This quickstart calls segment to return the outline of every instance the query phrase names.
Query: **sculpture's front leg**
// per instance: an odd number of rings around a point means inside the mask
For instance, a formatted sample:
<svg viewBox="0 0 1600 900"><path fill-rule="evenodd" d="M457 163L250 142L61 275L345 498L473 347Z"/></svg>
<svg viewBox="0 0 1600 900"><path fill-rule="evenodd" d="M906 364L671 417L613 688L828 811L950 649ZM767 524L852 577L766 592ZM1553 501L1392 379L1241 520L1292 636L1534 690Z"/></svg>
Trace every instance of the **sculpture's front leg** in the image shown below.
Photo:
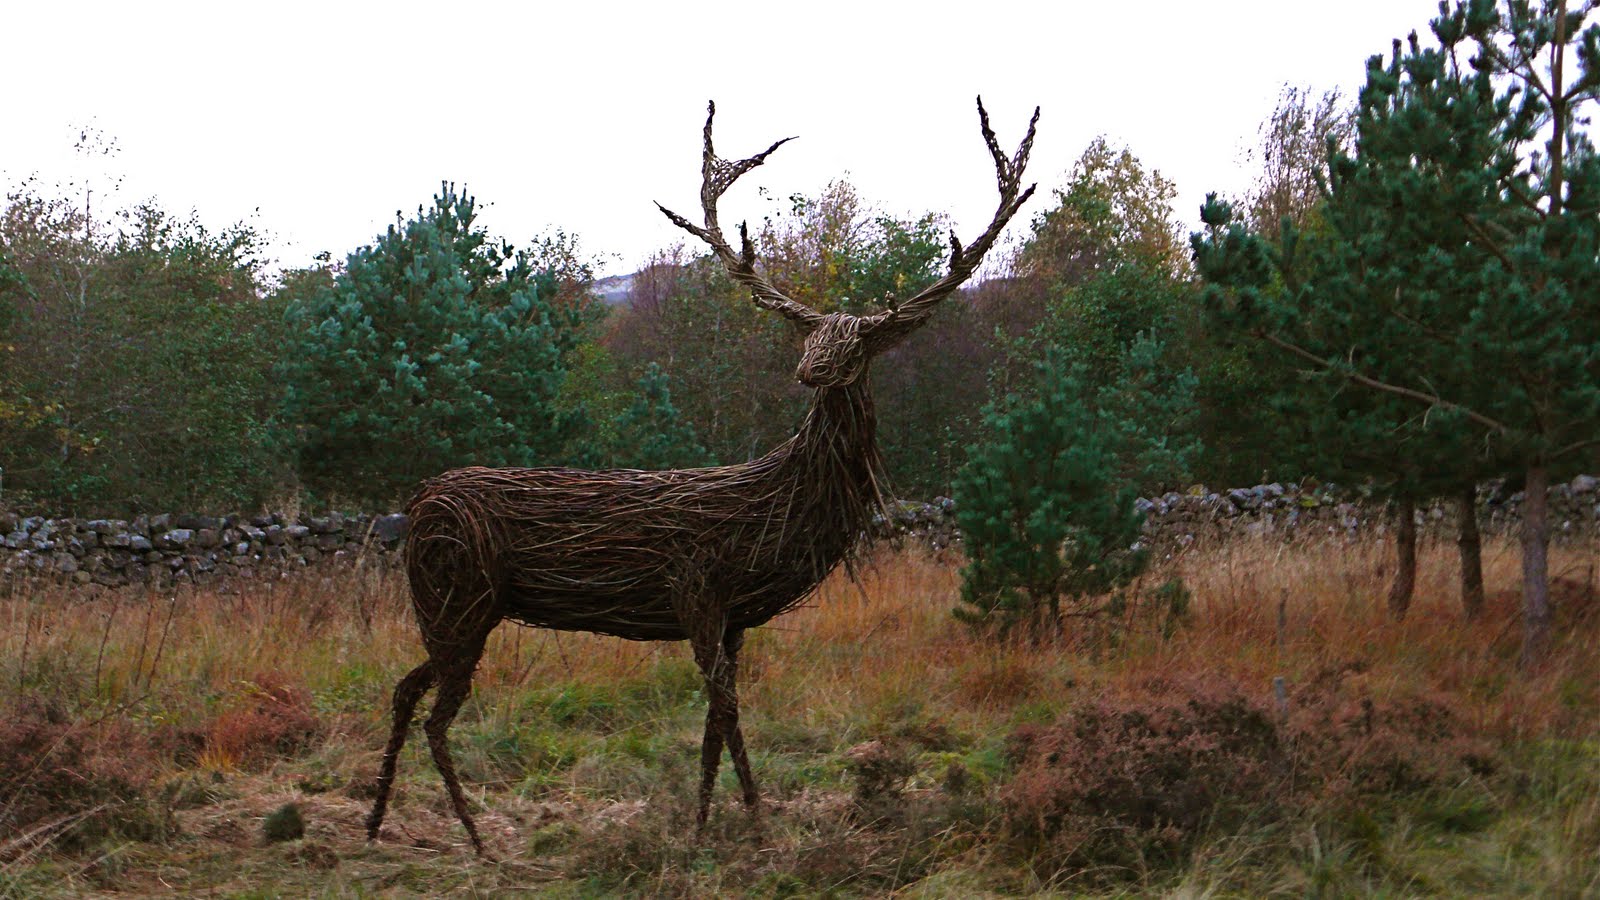
<svg viewBox="0 0 1600 900"><path fill-rule="evenodd" d="M737 696L727 689L731 682L728 671L732 662L726 654L724 641L725 617L719 612L690 625L690 641L695 660L704 677L708 706L701 753L702 768L697 823L702 828L706 823L722 752L727 740L730 719L737 726Z"/></svg>
<svg viewBox="0 0 1600 900"><path fill-rule="evenodd" d="M713 699L708 709L701 751L702 772L699 793L699 804L697 816L697 828L704 828L707 821L724 743L723 733L719 721L719 710L717 702ZM708 696L715 696L710 689L711 678L707 677Z"/></svg>
<svg viewBox="0 0 1600 900"><path fill-rule="evenodd" d="M759 794L751 769L739 720L739 708L737 692L738 655L742 647L744 636L743 629L732 629L726 633L723 643L725 664L719 673L722 691L726 696L726 709L724 738L741 786L743 803L754 813L758 810Z"/></svg>

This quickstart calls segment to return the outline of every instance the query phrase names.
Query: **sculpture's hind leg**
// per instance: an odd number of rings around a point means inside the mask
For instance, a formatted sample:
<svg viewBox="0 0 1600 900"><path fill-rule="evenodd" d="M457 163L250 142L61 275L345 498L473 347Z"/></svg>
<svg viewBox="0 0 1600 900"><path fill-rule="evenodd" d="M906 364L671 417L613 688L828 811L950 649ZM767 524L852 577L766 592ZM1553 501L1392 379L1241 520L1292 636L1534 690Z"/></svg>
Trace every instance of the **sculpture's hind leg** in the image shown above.
<svg viewBox="0 0 1600 900"><path fill-rule="evenodd" d="M395 777L398 757L404 745L416 707L424 695L435 684L436 674L433 660L429 659L411 670L396 686L393 697L393 721L391 735L385 750L376 786L376 799L366 822L369 840L375 840L380 830Z"/></svg>
<svg viewBox="0 0 1600 900"><path fill-rule="evenodd" d="M448 746L448 730L470 691L472 676L482 655L491 626L462 643L452 646L452 655L444 660L435 655L438 668L438 691L434 706L424 726L434 762L443 779L456 814L466 830L477 853L485 856L485 849L467 805Z"/></svg>

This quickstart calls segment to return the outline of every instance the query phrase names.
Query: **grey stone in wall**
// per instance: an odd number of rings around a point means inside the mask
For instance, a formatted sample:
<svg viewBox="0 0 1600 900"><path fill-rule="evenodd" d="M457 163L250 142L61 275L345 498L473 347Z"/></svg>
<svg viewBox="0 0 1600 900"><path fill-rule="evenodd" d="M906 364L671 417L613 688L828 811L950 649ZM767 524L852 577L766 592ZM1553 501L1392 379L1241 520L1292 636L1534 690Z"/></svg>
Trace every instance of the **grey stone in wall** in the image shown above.
<svg viewBox="0 0 1600 900"><path fill-rule="evenodd" d="M409 531L409 519L401 513L375 517L371 526L371 533L379 541L386 543L393 543L402 540Z"/></svg>
<svg viewBox="0 0 1600 900"><path fill-rule="evenodd" d="M194 540L195 534L191 529L175 528L159 534L153 542L156 547L163 550L181 550L187 547Z"/></svg>

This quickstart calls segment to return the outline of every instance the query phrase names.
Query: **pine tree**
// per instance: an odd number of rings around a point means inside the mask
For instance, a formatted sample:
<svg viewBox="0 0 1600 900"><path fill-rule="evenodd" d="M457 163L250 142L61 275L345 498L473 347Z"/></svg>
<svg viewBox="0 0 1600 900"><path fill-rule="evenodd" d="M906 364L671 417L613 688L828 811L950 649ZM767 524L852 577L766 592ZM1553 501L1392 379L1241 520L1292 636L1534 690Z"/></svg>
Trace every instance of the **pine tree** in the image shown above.
<svg viewBox="0 0 1600 900"><path fill-rule="evenodd" d="M394 503L424 478L461 465L545 465L563 462L568 442L583 424L582 411L557 406L569 355L584 334L586 304L561 301L564 274L532 253L492 239L476 221L476 202L446 183L431 205L351 255L331 284L292 304L287 314L294 341L281 373L287 387L278 433L295 451L301 483L324 500L341 499L370 504Z"/></svg>
<svg viewBox="0 0 1600 900"><path fill-rule="evenodd" d="M632 405L619 416L611 439L612 447L607 459L610 467L656 470L710 465L711 457L700 444L691 424L683 420L671 399L668 375L653 361L639 380L637 394Z"/></svg>
<svg viewBox="0 0 1600 900"><path fill-rule="evenodd" d="M1369 393L1369 422L1397 404L1410 406L1413 435L1460 433L1453 450L1470 464L1445 472L1457 478L1488 468L1523 472L1524 663L1539 659L1552 638L1546 566L1549 525L1545 501L1552 476L1593 463L1600 438L1600 207L1600 159L1580 126L1584 109L1600 98L1600 26L1582 27L1589 8L1569 13L1565 3L1512 2L1504 11L1491 0L1472 0L1445 8L1431 26L1439 46L1424 48L1415 35L1388 60L1374 56L1360 98L1354 154L1335 154L1329 170L1324 233L1303 241L1291 231L1273 244L1235 224L1226 204L1209 203L1203 214L1209 233L1195 238L1196 262L1215 288L1209 295L1217 320L1255 335L1297 361Z"/></svg>

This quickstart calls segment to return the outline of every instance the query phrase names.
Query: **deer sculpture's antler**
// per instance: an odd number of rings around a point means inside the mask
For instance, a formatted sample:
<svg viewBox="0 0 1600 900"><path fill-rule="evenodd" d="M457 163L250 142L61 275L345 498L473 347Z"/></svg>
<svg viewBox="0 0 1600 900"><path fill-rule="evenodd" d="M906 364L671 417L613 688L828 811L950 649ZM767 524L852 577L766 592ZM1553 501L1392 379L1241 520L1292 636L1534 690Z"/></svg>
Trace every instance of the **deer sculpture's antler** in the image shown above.
<svg viewBox="0 0 1600 900"><path fill-rule="evenodd" d="M693 234L706 243L723 263L733 278L750 289L755 303L763 308L776 311L809 330L823 319L822 315L785 295L755 269L755 251L745 223L740 225L741 250L737 255L722 234L718 219L717 200L745 172L764 163L768 156L794 137L778 140L763 152L742 160L730 161L715 156L712 133L716 105L712 101L708 106L708 116L703 130L704 138L701 196L701 204L704 216L704 227L697 226L682 216L657 203L658 208L677 226Z"/></svg>
<svg viewBox="0 0 1600 900"><path fill-rule="evenodd" d="M946 275L908 300L892 305L891 311L864 318L860 326L863 339L869 343L869 352L876 353L888 348L925 322L936 305L968 279L990 249L1008 222L1034 192L1036 184L1021 190L1021 181L1035 136L1040 110L1036 106L1022 142L1009 160L1000 148L980 96L977 103L982 133L995 164L1000 201L994 217L986 229L965 249L952 229L949 270Z"/></svg>
<svg viewBox="0 0 1600 900"><path fill-rule="evenodd" d="M1008 158L1000 148L980 96L977 101L981 131L995 164L1000 201L990 225L965 248L952 230L949 270L946 275L908 300L890 304L890 311L860 318L859 331L869 355L887 349L926 321L935 306L971 276L1015 213L1032 195L1037 185L1021 189L1021 178L1030 155L1040 111L1036 106L1024 138L1015 153ZM675 224L703 240L723 262L734 279L750 288L757 305L779 312L811 331L826 317L787 296L755 270L755 250L745 225L740 224L741 250L736 254L721 232L716 205L721 195L746 171L762 164L766 158L793 137L782 139L754 157L731 162L715 156L711 130L716 106L711 102L704 131L703 181L700 193L705 226L698 226L658 203L658 207Z"/></svg>

